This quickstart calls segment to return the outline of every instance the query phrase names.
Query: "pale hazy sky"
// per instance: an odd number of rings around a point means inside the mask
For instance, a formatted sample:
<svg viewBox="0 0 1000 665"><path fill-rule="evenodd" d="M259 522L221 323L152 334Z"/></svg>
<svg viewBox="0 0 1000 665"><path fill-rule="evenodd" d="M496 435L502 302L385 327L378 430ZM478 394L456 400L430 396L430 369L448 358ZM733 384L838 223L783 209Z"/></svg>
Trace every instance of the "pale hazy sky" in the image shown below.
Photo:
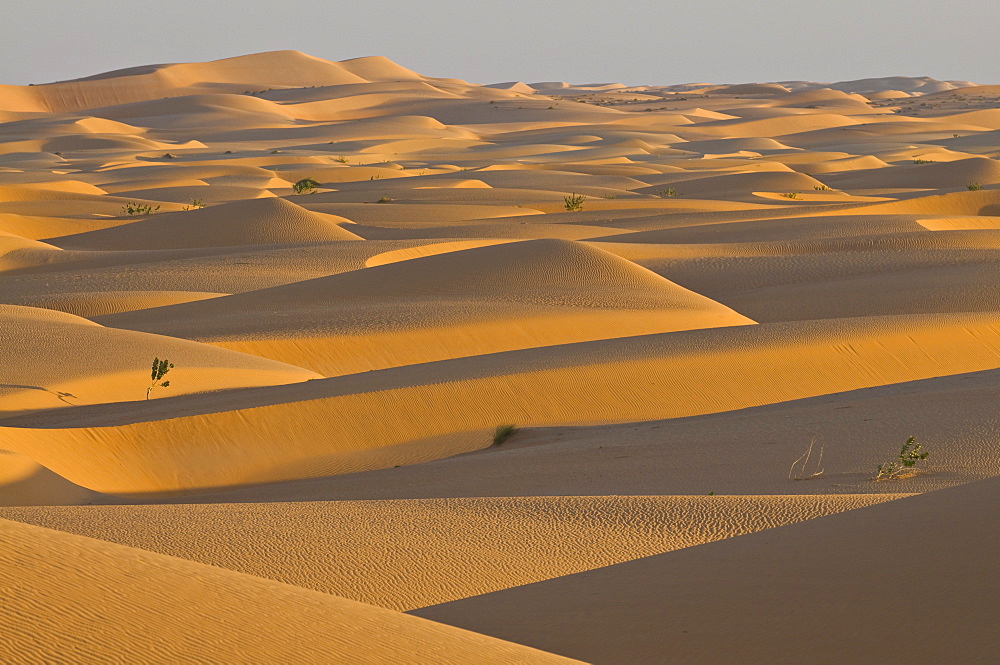
<svg viewBox="0 0 1000 665"><path fill-rule="evenodd" d="M40 83L83 76L136 65L210 60L268 50L294 49L331 60L380 54L422 74L485 83L515 80L668 84L697 81L736 82L806 79L824 81L895 75L971 80L977 83L1000 83L1000 64L997 29L1000 24L1000 0L704 0L696 1L576 0L354 0L350 2L307 0L57 0L45 3L8 0L0 13L0 83Z"/></svg>

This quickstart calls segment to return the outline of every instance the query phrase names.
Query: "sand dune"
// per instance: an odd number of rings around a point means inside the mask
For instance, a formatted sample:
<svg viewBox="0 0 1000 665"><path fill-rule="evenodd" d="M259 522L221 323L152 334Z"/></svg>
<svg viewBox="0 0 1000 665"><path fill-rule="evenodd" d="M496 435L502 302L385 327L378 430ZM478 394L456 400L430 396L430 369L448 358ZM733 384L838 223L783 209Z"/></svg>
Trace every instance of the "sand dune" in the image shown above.
<svg viewBox="0 0 1000 665"><path fill-rule="evenodd" d="M967 505L987 505L992 480L1000 474L996 411L1000 365L1000 87L924 77L628 85L614 82L508 82L489 85L429 77L380 56L332 62L296 51L273 51L213 61L142 65L68 81L0 88L0 516L77 534L2 521L0 585L8 590L0 660L448 662L569 662L487 634L597 662L986 662L991 656L981 564L996 530ZM876 465L893 461L910 434L931 454L899 479L875 482ZM471 634L390 611L419 609L482 632ZM898 608L903 606L920 638L898 648ZM168 387L151 385L152 358L172 361ZM812 445L811 470L789 468Z"/></svg>
<svg viewBox="0 0 1000 665"><path fill-rule="evenodd" d="M498 244L469 248L460 244L443 253L429 251L405 261L377 261L374 267L269 289L160 309L100 317L101 323L198 340L312 369L329 376L522 348L638 334L753 323L749 319L603 251L561 240L536 240L511 245ZM292 309L294 317L278 314Z"/></svg>
<svg viewBox="0 0 1000 665"><path fill-rule="evenodd" d="M559 497L351 502L290 503L193 506L144 506L0 509L3 519L11 519L176 556L400 611L409 610L561 576L899 498L884 494L810 497Z"/></svg>
<svg viewBox="0 0 1000 665"><path fill-rule="evenodd" d="M935 234L909 232L841 238L800 239L777 243L772 241L677 245L598 242L597 246L634 261L662 275L724 303L758 321L782 321L893 314L945 312L1000 311L1000 301L991 293L984 293L979 286L995 268L993 263L1000 237L988 230L953 231L949 228L969 228L960 220L918 223L943 229ZM970 228L991 229L988 224L976 224Z"/></svg>
<svg viewBox="0 0 1000 665"><path fill-rule="evenodd" d="M0 506L67 505L83 504L100 497L100 495L70 482L47 469L30 458L5 451L0 451Z"/></svg>
<svg viewBox="0 0 1000 665"><path fill-rule="evenodd" d="M992 657L995 571L982 553L997 546L997 530L981 528L1000 485L993 480L904 499L737 538L416 611L416 615L598 663L656 662L676 658L690 663L801 662L804 654L813 663L863 662L872 659L887 663L934 663L956 659L967 662L986 662ZM898 633L903 608L925 607L929 619L920 628L919 639L889 639L885 636ZM773 644L774 631L782 636L780 649Z"/></svg>
<svg viewBox="0 0 1000 665"><path fill-rule="evenodd" d="M321 661L335 663L377 662L434 663L571 663L576 661L332 596L154 553L4 520L0 525L0 583L7 593L0 613L5 629L0 640L0 657L11 663L59 660L67 656L90 661L127 660L164 663L253 661L258 662Z"/></svg>
<svg viewBox="0 0 1000 665"><path fill-rule="evenodd" d="M143 500L182 503L233 503L473 497L685 494L700 497L709 495L838 495L930 491L1000 475L1000 458L993 453L998 369L868 388L745 409L692 417L587 426L524 427L503 445L426 463L347 474ZM909 434L916 434L931 454L931 463L917 476L898 482L873 482L874 468L898 450ZM823 449L823 475L805 482L788 479L791 464L804 454L813 438ZM101 497L99 503L121 503L120 497Z"/></svg>
<svg viewBox="0 0 1000 665"><path fill-rule="evenodd" d="M84 292L58 293L41 296L25 296L9 298L9 304L56 310L86 318L90 318L130 311L160 307L222 296L227 294L204 292L178 291L148 291Z"/></svg>
<svg viewBox="0 0 1000 665"><path fill-rule="evenodd" d="M301 243L359 239L338 225L348 220L323 213L309 212L284 199L265 199L234 202L226 206L215 206L170 214L151 216L129 224L72 236L63 236L52 241L62 248L127 250L140 249L170 249L264 244Z"/></svg>
<svg viewBox="0 0 1000 665"><path fill-rule="evenodd" d="M71 481L97 491L127 493L167 491L318 476L423 461L488 445L488 431L507 421L533 426L635 421L713 413L866 387L1000 367L1000 332L992 316L930 316L871 318L746 326L615 339L460 359L431 365L417 365L263 390L228 393L194 400L176 397L145 409L105 410L83 421L91 427L79 428L66 421L58 429L4 428L10 450L30 456ZM102 459L112 449L132 472L109 473ZM155 430L173 444L152 449L140 443ZM394 407L372 422L370 412L384 403ZM192 457L201 460L196 467L184 462ZM329 423L331 409L339 416Z"/></svg>
<svg viewBox="0 0 1000 665"><path fill-rule="evenodd" d="M303 369L191 342L154 335L104 328L85 319L52 310L0 304L3 345L4 385L0 386L0 412L7 413L85 404L143 399L150 382L150 364L154 357L169 358L181 367L169 378L177 377L168 388L158 389L154 394L184 394L245 386L271 385L306 380L318 376Z"/></svg>
<svg viewBox="0 0 1000 665"><path fill-rule="evenodd" d="M845 176L828 176L825 180L832 186L849 189L904 188L942 189L956 187L964 188L971 183L988 185L1000 183L1000 164L992 159L979 157L942 163L916 164L888 169L880 169L876 172L855 171Z"/></svg>

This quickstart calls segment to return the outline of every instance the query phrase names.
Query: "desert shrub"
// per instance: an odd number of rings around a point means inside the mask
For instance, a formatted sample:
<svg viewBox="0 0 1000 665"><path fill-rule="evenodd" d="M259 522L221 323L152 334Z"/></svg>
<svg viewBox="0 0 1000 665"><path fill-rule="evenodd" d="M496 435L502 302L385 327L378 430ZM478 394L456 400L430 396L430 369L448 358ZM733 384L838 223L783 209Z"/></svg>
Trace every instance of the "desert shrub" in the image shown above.
<svg viewBox="0 0 1000 665"><path fill-rule="evenodd" d="M385 196L381 196L376 202L377 203L389 203L393 200L390 198Z"/></svg>
<svg viewBox="0 0 1000 665"><path fill-rule="evenodd" d="M935 163L931 160L926 160L924 159L917 158L913 159L913 164L922 164Z"/></svg>
<svg viewBox="0 0 1000 665"><path fill-rule="evenodd" d="M798 193L796 192L787 192L789 193L784 193L780 194L780 196L793 200L798 200Z"/></svg>
<svg viewBox="0 0 1000 665"><path fill-rule="evenodd" d="M676 189L672 188L668 188L657 193L662 198L667 198L680 196Z"/></svg>
<svg viewBox="0 0 1000 665"><path fill-rule="evenodd" d="M495 429L493 437L493 445L499 446L517 431L516 425L510 424L506 424L504 425L498 425Z"/></svg>
<svg viewBox="0 0 1000 665"><path fill-rule="evenodd" d="M319 186L319 183L313 179L308 177L300 180L293 184L292 188L295 194L313 193Z"/></svg>
<svg viewBox="0 0 1000 665"><path fill-rule="evenodd" d="M163 377L175 366L166 359L161 360L156 356L152 362L151 377L151 384L146 391L146 399L148 400L151 391L156 387L169 387L170 381L162 381Z"/></svg>
<svg viewBox="0 0 1000 665"><path fill-rule="evenodd" d="M564 206L567 211L579 211L583 209L583 203L585 199L585 195L577 195L574 193L564 198Z"/></svg>
<svg viewBox="0 0 1000 665"><path fill-rule="evenodd" d="M824 185L820 185L818 186L814 186L814 190L819 191L833 191L828 186Z"/></svg>
<svg viewBox="0 0 1000 665"><path fill-rule="evenodd" d="M205 207L205 203L201 199L193 198L190 203L182 208L184 211L201 208Z"/></svg>
<svg viewBox="0 0 1000 665"><path fill-rule="evenodd" d="M912 468L919 462L927 458L930 453L922 451L922 444L915 442L915 437L910 436L902 447L897 460L880 464L876 468L877 474L873 480L877 481L890 480L904 477L903 473Z"/></svg>
<svg viewBox="0 0 1000 665"><path fill-rule="evenodd" d="M122 207L122 215L127 216L150 215L161 207L158 205L154 207L148 204L145 204L129 201Z"/></svg>
<svg viewBox="0 0 1000 665"><path fill-rule="evenodd" d="M977 182L967 183L967 189L970 191L978 191L982 189L982 185Z"/></svg>
<svg viewBox="0 0 1000 665"><path fill-rule="evenodd" d="M334 158L334 161L339 163L346 164L348 163L348 158L345 156L341 155Z"/></svg>

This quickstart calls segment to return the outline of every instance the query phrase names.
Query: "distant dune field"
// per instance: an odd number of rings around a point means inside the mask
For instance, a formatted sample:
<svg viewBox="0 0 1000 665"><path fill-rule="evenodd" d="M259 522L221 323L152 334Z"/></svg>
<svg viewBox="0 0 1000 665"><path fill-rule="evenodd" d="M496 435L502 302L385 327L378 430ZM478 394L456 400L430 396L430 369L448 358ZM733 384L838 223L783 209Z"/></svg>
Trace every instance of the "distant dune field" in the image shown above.
<svg viewBox="0 0 1000 665"><path fill-rule="evenodd" d="M1000 87L922 78L632 86L512 81L486 85L424 76L379 56L331 62L289 50L209 62L143 66L42 85L0 88L0 662L661 663L990 663L996 658L995 504L1000 453ZM893 479L876 481L877 466L897 462L909 436L922 446Z"/></svg>

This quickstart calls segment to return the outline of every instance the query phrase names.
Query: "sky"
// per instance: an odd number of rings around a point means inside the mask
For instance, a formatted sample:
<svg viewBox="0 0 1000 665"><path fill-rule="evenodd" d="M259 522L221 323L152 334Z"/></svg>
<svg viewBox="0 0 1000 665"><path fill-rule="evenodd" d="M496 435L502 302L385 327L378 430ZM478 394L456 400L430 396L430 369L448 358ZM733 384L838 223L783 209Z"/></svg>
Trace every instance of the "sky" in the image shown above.
<svg viewBox="0 0 1000 665"><path fill-rule="evenodd" d="M477 83L516 81L622 82L629 85L698 82L725 83L792 80L835 81L884 76L921 76L1000 84L996 29L1000 22L1000 0L661 0L394 0L372 1L306 0L59 0L43 4L17 0L4 4L0 26L0 84L46 83L138 65L204 61L263 51L293 49L333 61L378 54L427 76L460 78Z"/></svg>

